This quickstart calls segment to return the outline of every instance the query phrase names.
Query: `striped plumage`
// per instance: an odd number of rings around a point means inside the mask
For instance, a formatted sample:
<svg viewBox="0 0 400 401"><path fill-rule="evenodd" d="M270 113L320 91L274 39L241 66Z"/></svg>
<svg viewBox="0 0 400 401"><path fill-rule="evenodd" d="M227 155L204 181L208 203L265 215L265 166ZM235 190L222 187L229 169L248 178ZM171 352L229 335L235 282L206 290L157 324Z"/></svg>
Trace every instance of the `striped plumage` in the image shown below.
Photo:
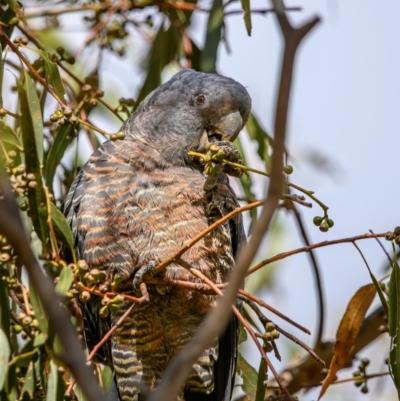
<svg viewBox="0 0 400 401"><path fill-rule="evenodd" d="M119 276L117 291L134 294L132 280L147 272L180 249L184 244L219 218L239 206L225 174L220 174L213 188L204 189L205 177L201 166L188 157L187 151L203 149L208 139L234 139L247 119L250 108L250 98L242 86L229 78L186 70L179 73L147 97L121 129L126 135L125 141L105 142L93 155L77 176L66 198L64 210L75 237L78 257L86 261L90 269L96 268L107 272L110 277ZM99 356L114 369L116 387L111 394L123 401L140 401L140 383L153 389L171 359L192 337L205 315L215 305L216 297L176 287L147 284L151 302L135 306L132 312L100 351ZM217 401L230 399L235 371L237 338L237 322L233 317L230 326L215 345L205 351L193 368L180 395L179 400ZM216 283L225 282L234 264L234 257L244 238L241 217L237 217L206 236L186 252L182 258L193 267L200 270ZM106 318L101 318L98 314L100 300L93 299L82 305L86 339L90 349L95 345L131 304L127 302L122 304L117 312ZM167 278L199 282L188 270L176 264L170 264L162 274Z"/></svg>

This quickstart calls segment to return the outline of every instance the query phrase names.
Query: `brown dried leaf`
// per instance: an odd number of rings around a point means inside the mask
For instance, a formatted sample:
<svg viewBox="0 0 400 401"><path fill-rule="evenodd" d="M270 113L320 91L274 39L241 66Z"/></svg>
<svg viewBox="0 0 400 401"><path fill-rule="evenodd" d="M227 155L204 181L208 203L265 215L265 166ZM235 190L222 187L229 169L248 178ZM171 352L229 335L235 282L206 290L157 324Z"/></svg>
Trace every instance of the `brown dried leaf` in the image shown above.
<svg viewBox="0 0 400 401"><path fill-rule="evenodd" d="M333 348L333 355L327 376L324 380L322 386L318 400L320 400L335 377L337 372L343 367L352 351L354 344L366 314L376 294L376 290L373 284L369 284L360 288L351 299L339 326L336 337L336 342Z"/></svg>

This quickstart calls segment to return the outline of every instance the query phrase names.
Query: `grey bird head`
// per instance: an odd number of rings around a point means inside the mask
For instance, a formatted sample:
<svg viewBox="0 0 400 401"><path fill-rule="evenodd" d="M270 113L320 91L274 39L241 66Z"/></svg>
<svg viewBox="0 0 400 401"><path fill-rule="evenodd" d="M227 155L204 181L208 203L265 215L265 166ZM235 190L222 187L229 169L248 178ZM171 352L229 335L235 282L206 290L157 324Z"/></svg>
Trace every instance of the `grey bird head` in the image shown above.
<svg viewBox="0 0 400 401"><path fill-rule="evenodd" d="M248 119L251 108L251 99L246 89L240 84L232 79L216 74L210 74L202 73L191 70L182 70L161 86L148 95L139 106L137 110L124 125L124 129L130 134L134 140L142 142L158 150L164 158L178 164L188 162L187 151L192 150L204 150L207 142L226 140L232 141L236 138Z"/></svg>

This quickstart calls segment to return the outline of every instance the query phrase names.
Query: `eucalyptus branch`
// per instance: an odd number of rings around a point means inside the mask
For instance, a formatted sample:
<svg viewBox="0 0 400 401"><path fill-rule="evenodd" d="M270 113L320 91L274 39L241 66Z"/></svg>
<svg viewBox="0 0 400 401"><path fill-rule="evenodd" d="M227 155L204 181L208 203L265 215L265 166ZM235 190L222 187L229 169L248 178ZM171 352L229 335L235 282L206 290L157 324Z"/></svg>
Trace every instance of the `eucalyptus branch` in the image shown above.
<svg viewBox="0 0 400 401"><path fill-rule="evenodd" d="M276 261L281 260L293 255L305 252L310 252L311 250L327 246L339 244L344 243L354 243L355 241L367 239L378 238L384 238L387 233L380 233L376 234L365 234L352 237L344 238L336 240L326 241L310 245L292 250L287 252L281 253L275 256L264 260L259 263L253 267L249 269L247 275L249 275L255 272L261 268Z"/></svg>
<svg viewBox="0 0 400 401"><path fill-rule="evenodd" d="M221 159L214 157L212 159L213 162L220 162L225 164L239 169L246 173L251 172L268 177L270 177L270 173L269 173L256 169L237 163L235 163L225 159ZM313 191L307 190L297 185L285 180L283 184L289 187L292 187L308 196L311 199L317 203L323 210L325 215L329 207L326 205L315 196ZM199 152L189 151L187 155L201 159L204 159L207 155ZM305 204L305 206L309 206L309 204Z"/></svg>
<svg viewBox="0 0 400 401"><path fill-rule="evenodd" d="M37 72L30 63L14 44L8 37L6 33L4 32L2 27L0 25L0 35L11 49L19 58L25 65L29 70L38 82L40 82L56 100L60 105L62 107L66 107L65 101L61 100L52 88Z"/></svg>

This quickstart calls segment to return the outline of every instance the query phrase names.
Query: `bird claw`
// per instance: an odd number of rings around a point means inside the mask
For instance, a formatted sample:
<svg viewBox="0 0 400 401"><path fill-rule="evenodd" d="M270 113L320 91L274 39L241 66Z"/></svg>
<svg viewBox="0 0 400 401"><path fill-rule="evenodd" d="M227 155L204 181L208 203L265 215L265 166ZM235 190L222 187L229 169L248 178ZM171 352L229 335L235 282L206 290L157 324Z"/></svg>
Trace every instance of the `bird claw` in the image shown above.
<svg viewBox="0 0 400 401"><path fill-rule="evenodd" d="M154 270L157 265L156 261L152 261L147 264L139 268L137 272L135 272L132 284L133 288L133 290L136 294L140 294L145 298L149 297L148 296L147 289L145 283L145 278L148 277L152 277L154 274Z"/></svg>
<svg viewBox="0 0 400 401"><path fill-rule="evenodd" d="M226 160L233 163L242 164L241 156L238 150L231 141L221 141L213 143L209 148L206 159L205 172L208 176L221 174L222 172L235 177L241 177L243 173L241 169L221 162L222 160Z"/></svg>

